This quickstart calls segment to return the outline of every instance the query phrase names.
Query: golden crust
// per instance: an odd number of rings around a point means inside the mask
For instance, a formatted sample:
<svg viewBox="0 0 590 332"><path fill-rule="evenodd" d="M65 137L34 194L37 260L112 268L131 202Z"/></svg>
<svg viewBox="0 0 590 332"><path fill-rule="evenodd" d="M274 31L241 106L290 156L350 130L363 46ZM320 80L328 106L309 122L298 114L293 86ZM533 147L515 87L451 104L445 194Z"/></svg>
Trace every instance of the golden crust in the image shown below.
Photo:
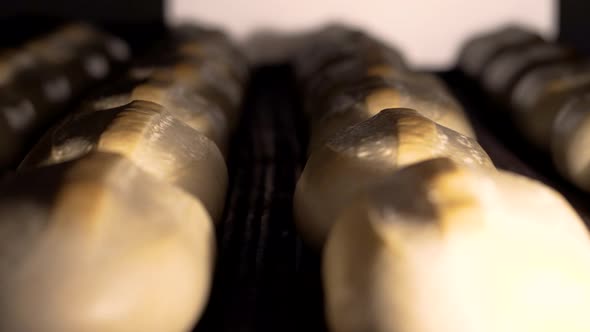
<svg viewBox="0 0 590 332"><path fill-rule="evenodd" d="M356 195L381 182L399 168L428 159L444 156L451 158L461 165L491 170L495 169L488 156L474 140L435 123L413 110L405 109L386 109L370 119L342 131L312 153L298 182L294 198L295 218L299 231L313 246L321 247L325 237L339 213Z"/></svg>
<svg viewBox="0 0 590 332"><path fill-rule="evenodd" d="M191 327L203 308L209 292L214 257L215 239L210 217L201 203L185 192L152 177L124 158L113 154L94 153L77 160L23 172L3 182L0 209L0 234L3 238L0 277L0 286L3 296L0 302L1 329L8 331L86 332L111 331L185 331Z"/></svg>
<svg viewBox="0 0 590 332"><path fill-rule="evenodd" d="M311 137L308 151L310 153L337 132L369 118L375 115L384 109L391 108L410 108L441 125L449 128L469 137L475 137L474 132L462 108L448 93L441 84L427 78L419 76L380 82L365 91L361 88L350 91L344 91L329 98L330 102L325 105L326 109L318 114L311 124Z"/></svg>
<svg viewBox="0 0 590 332"><path fill-rule="evenodd" d="M146 83L137 86L131 93L130 99L135 100L141 100L153 102L161 105L177 118L214 141L222 152L226 153L229 137L229 127L228 118L230 114L224 113L220 107L210 102L205 98L196 93L177 85Z"/></svg>
<svg viewBox="0 0 590 332"><path fill-rule="evenodd" d="M21 165L21 169L29 168L39 165L45 165L58 163L79 158L91 151L97 151L117 153L130 159L144 170L158 178L177 185L202 200L216 221L221 215L227 183L227 171L223 157L214 143L204 136L178 120L157 104L141 101L135 101L127 105L116 109L95 112L76 114L68 119L48 133L27 156Z"/></svg>

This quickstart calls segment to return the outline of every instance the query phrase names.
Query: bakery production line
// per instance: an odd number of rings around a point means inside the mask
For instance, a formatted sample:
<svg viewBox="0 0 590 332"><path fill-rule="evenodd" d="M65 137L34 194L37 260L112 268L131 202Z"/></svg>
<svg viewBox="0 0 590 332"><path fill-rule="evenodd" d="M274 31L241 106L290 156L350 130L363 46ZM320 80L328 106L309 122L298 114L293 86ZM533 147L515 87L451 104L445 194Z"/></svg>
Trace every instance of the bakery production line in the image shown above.
<svg viewBox="0 0 590 332"><path fill-rule="evenodd" d="M299 33L268 34L257 39L236 40L222 26L196 22L152 25L147 35L135 24L114 26L97 20L69 19L34 28L0 47L0 332L255 332L274 331L385 332L590 332L590 204L590 57L573 39L550 38L530 27L511 23L475 33L461 44L454 67L428 71L411 63L400 47L350 23L329 23ZM272 45L273 57L262 54Z"/></svg>

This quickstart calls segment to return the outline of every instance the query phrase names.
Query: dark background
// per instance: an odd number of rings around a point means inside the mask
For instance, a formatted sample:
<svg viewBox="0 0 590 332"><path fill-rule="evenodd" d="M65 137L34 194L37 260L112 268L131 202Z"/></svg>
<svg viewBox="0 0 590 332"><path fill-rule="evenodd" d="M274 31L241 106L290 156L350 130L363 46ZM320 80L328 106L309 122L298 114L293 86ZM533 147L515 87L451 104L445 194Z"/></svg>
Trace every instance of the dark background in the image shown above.
<svg viewBox="0 0 590 332"><path fill-rule="evenodd" d="M94 1L70 0L2 0L0 4L0 45L7 46L14 46L26 39L48 30L58 24L66 21L77 20L89 21L128 40L135 49L145 46L152 40L159 37L164 31L164 0L98 0Z"/></svg>
<svg viewBox="0 0 590 332"><path fill-rule="evenodd" d="M590 54L590 20L588 15L590 12L590 2L583 0L561 0L559 3L559 39L574 46L587 54Z"/></svg>

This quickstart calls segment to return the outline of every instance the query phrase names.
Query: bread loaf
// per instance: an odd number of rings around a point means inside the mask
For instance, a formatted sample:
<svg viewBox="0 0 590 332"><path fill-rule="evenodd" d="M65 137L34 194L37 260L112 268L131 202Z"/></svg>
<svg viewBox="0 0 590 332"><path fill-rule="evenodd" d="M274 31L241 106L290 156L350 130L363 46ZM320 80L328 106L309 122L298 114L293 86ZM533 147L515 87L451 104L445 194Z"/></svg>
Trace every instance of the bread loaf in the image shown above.
<svg viewBox="0 0 590 332"><path fill-rule="evenodd" d="M550 150L553 161L557 168L564 177L580 188L586 191L590 191L590 152L587 148L590 143L590 91L584 94L580 94L573 97L561 108L552 127L551 138L551 145Z"/></svg>
<svg viewBox="0 0 590 332"><path fill-rule="evenodd" d="M323 259L323 278L328 326L332 332L433 332L438 331L473 332L517 331L526 332L557 331L587 331L590 327L590 319L584 310L590 303L590 239L583 223L571 207L559 194L538 182L513 174L463 167L448 159L435 159L404 168L342 213L327 241Z"/></svg>
<svg viewBox="0 0 590 332"><path fill-rule="evenodd" d="M92 153L76 160L24 171L4 180L0 187L0 293L0 331L56 332L100 332L157 331L184 332L189 330L199 316L208 297L214 260L215 238L209 214L199 200L176 187L156 179L127 159L111 153Z"/></svg>
<svg viewBox="0 0 590 332"><path fill-rule="evenodd" d="M227 171L223 157L214 143L203 135L177 119L159 105L143 101L136 101L118 108L98 112L74 114L48 133L27 156L21 165L21 169L59 163L79 158L92 151L117 153L130 159L142 169L160 179L179 186L202 201L214 220L218 220L221 216L227 184Z"/></svg>
<svg viewBox="0 0 590 332"><path fill-rule="evenodd" d="M448 157L462 165L493 170L494 166L487 155L475 140L440 125L410 109L386 109L371 118L338 133L311 154L297 184L294 201L295 220L300 234L315 247L321 247L335 220L346 207L353 202L355 197L388 178L398 169L421 161L443 156Z"/></svg>

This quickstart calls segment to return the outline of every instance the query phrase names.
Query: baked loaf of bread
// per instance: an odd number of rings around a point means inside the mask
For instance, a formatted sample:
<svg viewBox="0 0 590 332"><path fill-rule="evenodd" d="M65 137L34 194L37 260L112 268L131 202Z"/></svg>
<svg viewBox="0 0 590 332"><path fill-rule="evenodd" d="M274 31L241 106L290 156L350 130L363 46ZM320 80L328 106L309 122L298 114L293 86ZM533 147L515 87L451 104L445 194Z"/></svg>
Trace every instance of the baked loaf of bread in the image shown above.
<svg viewBox="0 0 590 332"><path fill-rule="evenodd" d="M338 220L328 238L323 256L323 281L328 325L333 332L371 331L375 332L496 331L570 331L581 332L590 330L590 319L584 310L590 303L590 239L583 223L566 201L558 194L540 183L514 174L464 167L452 160L443 158L426 161L401 170L355 202Z"/></svg>
<svg viewBox="0 0 590 332"><path fill-rule="evenodd" d="M335 64L353 59L359 60L366 64L373 64L386 63L398 68L406 68L405 61L399 51L386 45L382 42L360 30L348 26L336 24L331 24L313 32L307 36L307 41L295 52L294 59L294 65L298 80L302 83L302 86L308 86L307 81L312 78L318 76L318 70L322 71Z"/></svg>
<svg viewBox="0 0 590 332"><path fill-rule="evenodd" d="M106 78L114 68L127 61L130 56L130 49L124 41L104 33L86 24L76 23L63 26L37 39L29 41L17 49L5 50L0 53L0 129L0 167L15 166L24 153L23 147L31 142L31 136L61 113L65 105L81 94L84 90Z"/></svg>
<svg viewBox="0 0 590 332"><path fill-rule="evenodd" d="M550 150L555 165L562 175L583 190L590 192L590 152L587 147L590 143L590 91L571 98L559 112L552 128L551 137L551 145Z"/></svg>
<svg viewBox="0 0 590 332"><path fill-rule="evenodd" d="M202 310L209 292L215 253L215 237L212 222L207 211L200 201L179 188L156 179L126 158L110 153L90 153L76 160L24 171L3 181L0 187L0 293L0 331L89 332L169 331L174 332L189 331Z"/></svg>
<svg viewBox="0 0 590 332"><path fill-rule="evenodd" d="M552 137L551 132L555 124L557 115L570 98L590 90L590 62L586 61L579 62L568 62L537 68L524 75L513 91L513 112L512 116L517 126L530 143L541 150L549 151Z"/></svg>
<svg viewBox="0 0 590 332"><path fill-rule="evenodd" d="M528 29L520 26L507 26L490 33L484 33L476 36L466 42L460 53L458 64L460 69L465 73L473 78L480 79L487 66L491 60L505 52L522 47L539 43L544 41L541 37Z"/></svg>
<svg viewBox="0 0 590 332"><path fill-rule="evenodd" d="M488 92L504 102L506 102L506 96L509 96L515 85L519 82L523 75L533 68L560 62L565 60L574 58L575 54L572 50L552 43L536 43L536 44L525 46L504 52L491 59L489 64L487 64L482 75L482 84Z"/></svg>
<svg viewBox="0 0 590 332"><path fill-rule="evenodd" d="M335 220L357 195L388 178L397 170L407 165L445 155L463 166L494 169L493 163L475 140L442 126L410 109L385 109L373 117L338 133L311 154L297 184L294 200L295 220L302 236L316 247L321 247Z"/></svg>
<svg viewBox="0 0 590 332"><path fill-rule="evenodd" d="M412 73L382 77L369 77L356 83L350 84L337 93L330 95L311 116L311 134L309 152L313 152L316 147L324 143L326 139L343 129L374 116L382 110L388 108L411 108L428 118L440 124L473 138L475 135L460 105L450 95L440 82L430 75L424 74Z"/></svg>
<svg viewBox="0 0 590 332"><path fill-rule="evenodd" d="M214 141L222 153L226 155L229 137L237 125L243 92L247 81L248 66L240 52L233 46L225 36L218 31L185 26L177 29L171 41L164 43L143 59L134 64L121 81L96 94L86 102L83 111L93 111L109 109L124 105L134 100L142 100L156 103L165 107L168 112Z"/></svg>
<svg viewBox="0 0 590 332"><path fill-rule="evenodd" d="M160 105L144 101L135 101L122 107L96 112L74 114L49 132L26 157L20 168L29 168L58 163L79 158L93 151L117 153L128 158L153 176L176 185L197 197L203 202L214 220L218 220L222 213L227 183L227 170L223 157L214 142L171 115Z"/></svg>

